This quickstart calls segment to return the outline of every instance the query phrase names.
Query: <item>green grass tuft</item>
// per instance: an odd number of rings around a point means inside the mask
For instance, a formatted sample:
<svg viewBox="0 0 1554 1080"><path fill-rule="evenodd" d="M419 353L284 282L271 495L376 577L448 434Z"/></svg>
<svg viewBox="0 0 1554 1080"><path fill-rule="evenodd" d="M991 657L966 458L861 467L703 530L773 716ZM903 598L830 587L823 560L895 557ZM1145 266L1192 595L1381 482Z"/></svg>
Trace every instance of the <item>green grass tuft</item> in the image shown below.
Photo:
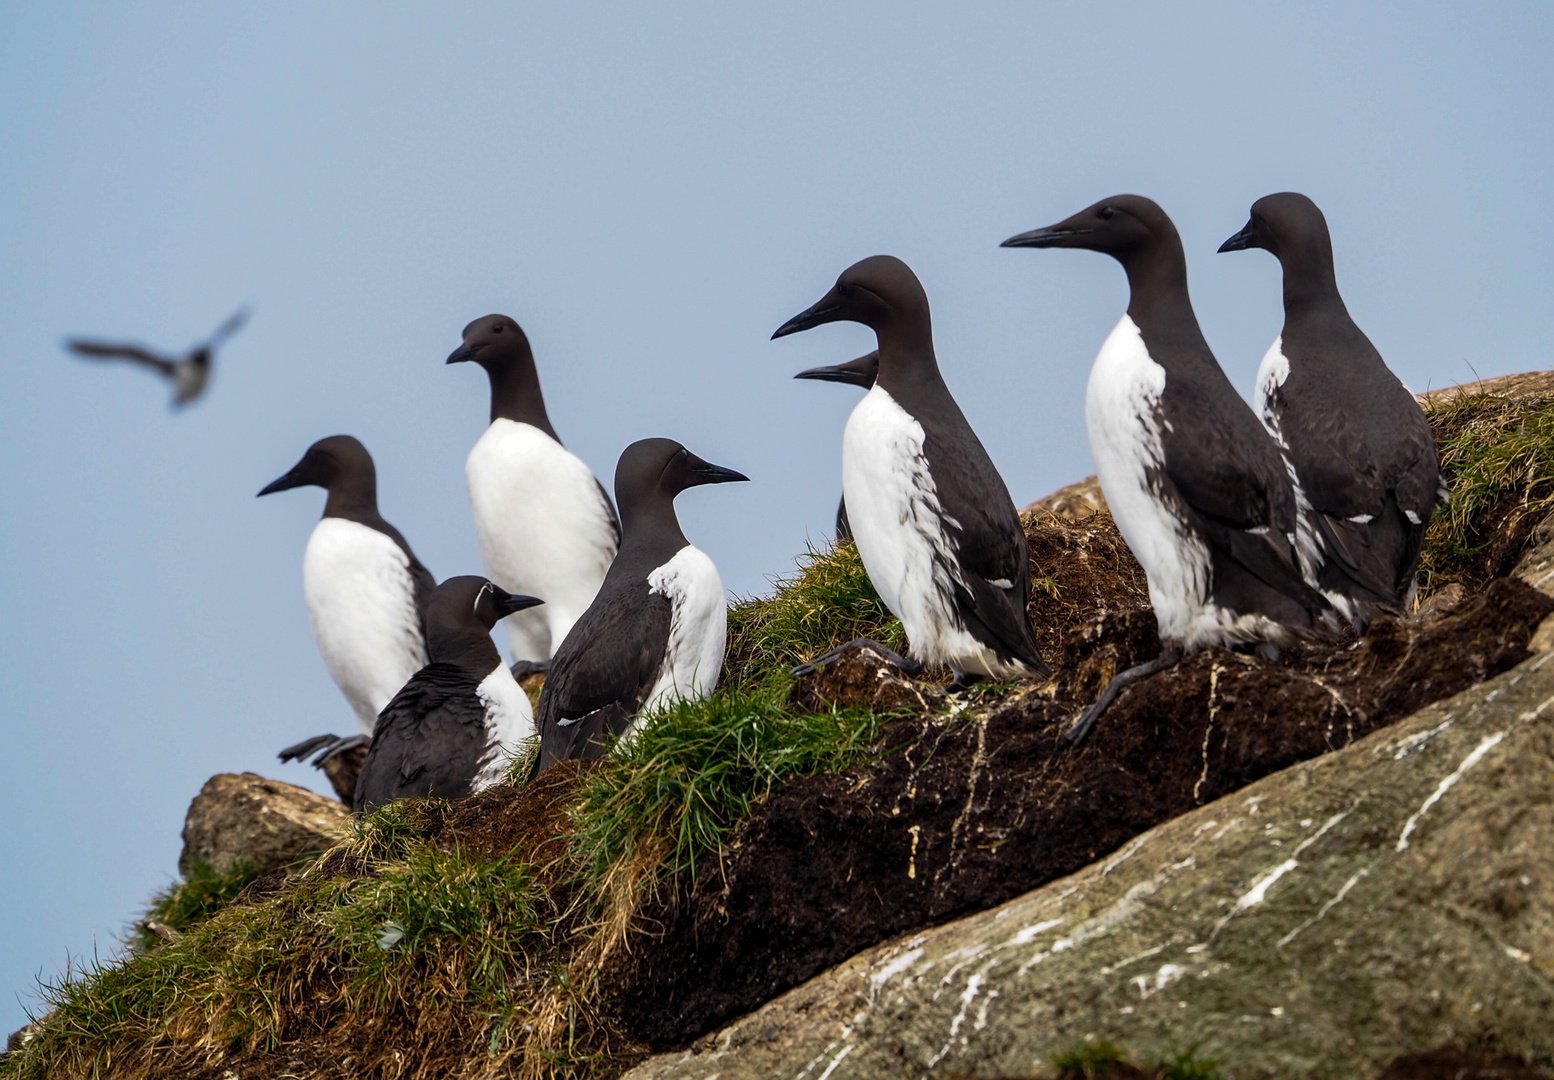
<svg viewBox="0 0 1554 1080"><path fill-rule="evenodd" d="M827 714L789 715L772 689L745 692L723 691L700 701L675 703L646 722L634 740L616 747L610 766L590 774L580 792L576 836L581 857L595 880L648 845L663 848L660 876L693 871L698 855L716 849L775 785L795 775L838 770L868 758L878 737L881 717L864 710L837 710Z"/></svg>
<svg viewBox="0 0 1554 1080"><path fill-rule="evenodd" d="M762 685L786 685L788 670L856 637L871 637L899 652L905 650L907 642L899 620L890 614L871 583L854 544L847 541L828 551L812 548L798 560L798 574L774 582L776 589L771 597L741 599L729 609L729 637L723 684L734 692L747 693Z"/></svg>
<svg viewBox="0 0 1554 1080"><path fill-rule="evenodd" d="M1498 534L1527 516L1541 517L1554 510L1554 398L1507 399L1484 394L1457 394L1433 402L1426 411L1436 431L1443 471L1452 489L1451 501L1437 512L1426 536L1420 568L1421 593L1428 593L1457 580L1472 587L1480 583L1476 562ZM1489 517L1498 507L1510 515Z"/></svg>
<svg viewBox="0 0 1554 1080"><path fill-rule="evenodd" d="M231 904L248 884L260 877L261 873L241 859L226 871L218 871L202 863L193 865L185 879L172 885L154 896L141 920L135 924L136 947L145 948L157 943L158 939L146 929L145 922L153 920L180 934Z"/></svg>
<svg viewBox="0 0 1554 1080"><path fill-rule="evenodd" d="M1086 1080L1099 1073L1103 1073L1124 1062L1124 1051L1108 1040L1083 1042L1055 1055L1052 1060L1053 1067L1057 1070L1060 1080Z"/></svg>

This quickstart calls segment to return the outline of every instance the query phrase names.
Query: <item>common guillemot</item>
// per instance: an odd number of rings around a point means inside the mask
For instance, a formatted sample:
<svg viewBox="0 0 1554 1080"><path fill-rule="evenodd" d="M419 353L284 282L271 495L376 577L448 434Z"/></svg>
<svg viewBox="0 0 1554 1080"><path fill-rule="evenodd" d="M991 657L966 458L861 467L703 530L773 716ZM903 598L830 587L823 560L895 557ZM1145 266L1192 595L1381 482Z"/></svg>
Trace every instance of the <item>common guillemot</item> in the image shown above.
<svg viewBox="0 0 1554 1080"><path fill-rule="evenodd" d="M490 315L470 323L463 332L464 344L447 358L447 364L474 361L487 371L491 392L491 423L467 457L466 475L479 540L488 574L502 588L544 597L544 607L506 620L518 674L543 668L595 596L620 543L620 526L609 498L586 464L562 446L547 415L529 341L519 325L504 315Z"/></svg>
<svg viewBox="0 0 1554 1080"><path fill-rule="evenodd" d="M425 796L452 799L481 790L502 778L518 745L534 733L532 706L494 646L489 633L501 618L543 603L535 597L509 594L481 576L460 576L443 581L432 596L427 616L429 662L413 675L379 714L368 756L359 776L353 806L360 813L399 799Z"/></svg>
<svg viewBox="0 0 1554 1080"><path fill-rule="evenodd" d="M326 488L328 495L322 517L309 538L303 562L304 593L314 634L327 669L358 717L360 734L345 738L333 735L318 735L280 751L282 762L314 755L317 768L331 757L369 742L379 712L427 659L425 628L427 605L437 584L402 536L377 510L375 463L363 445L351 435L335 435L316 441L292 469L262 489L259 496L309 485Z"/></svg>
<svg viewBox="0 0 1554 1080"><path fill-rule="evenodd" d="M209 383L215 350L230 336L243 326L249 314L246 308L236 312L223 323L207 341L195 346L181 357L165 355L134 343L115 343L84 339L71 339L66 342L67 347L78 356L99 360L123 360L138 364L159 374L172 384L174 393L172 404L173 408L180 408L202 397Z"/></svg>
<svg viewBox="0 0 1554 1080"><path fill-rule="evenodd" d="M909 642L909 672L924 664L949 666L958 680L1045 677L1052 672L1039 654L1027 611L1030 581L1026 538L1006 486L945 384L934 353L928 299L917 277L899 258L875 255L849 267L820 301L779 327L773 339L835 321L855 321L875 330L878 346L878 378L848 419L843 445L843 488L854 539L871 580L884 603L903 623ZM811 663L824 663L840 649Z"/></svg>
<svg viewBox="0 0 1554 1080"><path fill-rule="evenodd" d="M727 630L726 598L719 573L709 557L688 542L678 522L673 500L680 492L695 486L748 480L742 473L704 461L673 440L657 438L634 442L620 455L614 487L624 529L620 550L597 596L554 656L539 702L540 756L535 767L536 773L563 759L602 756L610 738L630 736L638 716L672 700L702 697L714 690L722 668Z"/></svg>
<svg viewBox="0 0 1554 1080"><path fill-rule="evenodd" d="M1175 663L1180 655L1210 646L1255 645L1266 654L1303 636L1325 635L1332 608L1303 579L1293 550L1297 519L1294 490L1278 448L1221 370L1202 334L1189 298L1185 256L1174 224L1152 200L1122 195L1101 201L1057 225L1012 236L1000 246L1086 248L1114 256L1126 270L1131 294L1127 311L1103 344L1091 372L1086 393L1086 427L1102 490L1121 533L1145 570L1164 652L1157 660L1120 672L1068 732L1069 742L1078 743L1123 687Z"/></svg>
<svg viewBox="0 0 1554 1080"><path fill-rule="evenodd" d="M801 379L838 382L868 390L872 388L877 377L879 366L879 354L877 350L842 364L812 368L799 373L793 378ZM853 539L844 496L839 502L835 525L835 535L838 542Z"/></svg>
<svg viewBox="0 0 1554 1080"><path fill-rule="evenodd" d="M1401 384L1351 317L1337 289L1330 233L1323 213L1308 197L1295 193L1276 193L1254 202L1247 225L1219 248L1220 253L1260 247L1277 256L1283 269L1284 327L1260 363L1256 395L1264 424L1279 444L1294 475L1302 528L1300 552L1307 581L1318 587L1360 633L1377 612L1402 613L1412 604L1422 543L1431 516L1448 497L1431 428L1414 396Z"/></svg>

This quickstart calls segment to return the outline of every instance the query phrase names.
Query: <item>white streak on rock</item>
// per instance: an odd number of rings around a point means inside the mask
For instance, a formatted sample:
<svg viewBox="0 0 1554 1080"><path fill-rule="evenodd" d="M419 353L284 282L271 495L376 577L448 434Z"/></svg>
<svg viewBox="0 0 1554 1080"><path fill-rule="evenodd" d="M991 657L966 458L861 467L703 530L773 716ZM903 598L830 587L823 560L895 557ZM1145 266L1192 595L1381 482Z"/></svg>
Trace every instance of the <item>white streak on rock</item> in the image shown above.
<svg viewBox="0 0 1554 1080"><path fill-rule="evenodd" d="M1369 873L1371 867L1367 866L1358 871L1348 879L1336 894L1327 901L1323 905L1315 915L1298 926L1278 941L1275 947L1282 948L1307 928L1319 921L1335 906L1342 901L1350 890L1358 881Z"/></svg>
<svg viewBox="0 0 1554 1080"><path fill-rule="evenodd" d="M1479 744L1463 761L1454 772L1442 780L1435 790L1405 824L1395 850L1402 853L1408 846L1408 839L1420 819L1465 773L1479 762L1485 754L1503 739L1506 733L1502 731L1486 737Z"/></svg>

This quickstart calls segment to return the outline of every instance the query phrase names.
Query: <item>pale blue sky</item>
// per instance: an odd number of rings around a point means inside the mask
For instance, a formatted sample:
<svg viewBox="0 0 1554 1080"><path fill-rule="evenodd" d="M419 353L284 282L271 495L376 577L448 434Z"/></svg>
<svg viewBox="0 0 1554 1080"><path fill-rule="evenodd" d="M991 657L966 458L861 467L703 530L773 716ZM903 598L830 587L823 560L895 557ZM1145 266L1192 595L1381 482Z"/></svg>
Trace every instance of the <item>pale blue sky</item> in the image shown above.
<svg viewBox="0 0 1554 1080"><path fill-rule="evenodd" d="M1277 264L1266 253L1214 254L1263 193L1305 191L1328 213L1349 308L1401 377L1415 388L1551 365L1554 5L1127 5L677 4L634 5L2 4L0 8L0 327L9 361L0 411L0 692L0 762L0 1034L19 1025L31 981L112 937L174 869L184 808L212 772L250 770L321 788L313 770L276 763L274 750L304 735L354 726L314 649L300 592L300 554L324 499L316 490L253 498L318 436L355 433L378 459L382 508L439 578L480 569L461 468L488 408L480 371L442 365L470 318L502 310L530 333L555 427L608 484L621 447L640 436L668 435L754 482L690 492L680 500L684 527L738 593L756 592L829 528L839 489L839 433L858 392L789 378L873 347L863 328L839 325L771 344L766 338L859 257L886 251L908 260L929 290L945 377L1021 504L1091 470L1082 425L1082 387L1094 352L1126 303L1121 270L1090 253L999 251L997 242L1122 190L1152 195L1174 216L1186 242L1197 311L1223 366L1243 390L1281 321ZM244 302L255 317L224 354L208 400L175 417L155 379L67 358L59 338L87 332L182 348Z"/></svg>

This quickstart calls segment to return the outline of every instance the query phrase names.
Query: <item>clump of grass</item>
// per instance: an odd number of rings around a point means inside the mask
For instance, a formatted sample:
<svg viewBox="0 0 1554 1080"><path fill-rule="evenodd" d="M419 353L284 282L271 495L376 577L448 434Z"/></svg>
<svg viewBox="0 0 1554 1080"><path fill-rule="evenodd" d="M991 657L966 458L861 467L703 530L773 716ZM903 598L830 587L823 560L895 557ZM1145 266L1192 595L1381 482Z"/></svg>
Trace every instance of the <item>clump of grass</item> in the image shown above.
<svg viewBox="0 0 1554 1080"><path fill-rule="evenodd" d="M844 542L829 550L810 549L798 560L798 574L774 581L776 589L771 597L742 599L729 609L729 635L723 684L735 692L747 692L772 680L783 684L788 670L856 637L872 637L898 652L906 650L906 637L899 621L892 616L873 587L854 544Z"/></svg>
<svg viewBox="0 0 1554 1080"><path fill-rule="evenodd" d="M596 881L645 845L662 848L659 877L694 871L698 855L716 849L776 784L796 775L839 770L869 757L879 736L880 716L860 709L839 709L827 714L791 715L784 709L779 695L768 688L749 691L725 690L701 700L675 703L645 722L634 740L616 747L610 766L592 773L582 786L576 813L578 853Z"/></svg>
<svg viewBox="0 0 1554 1080"><path fill-rule="evenodd" d="M1481 393L1452 395L1432 402L1426 410L1436 434L1443 472L1452 490L1451 501L1437 512L1427 533L1420 566L1421 593L1428 593L1456 580L1473 587L1485 573L1477 566L1496 538L1512 532L1531 518L1554 512L1554 396L1508 399Z"/></svg>
<svg viewBox="0 0 1554 1080"><path fill-rule="evenodd" d="M192 864L185 878L154 895L141 919L135 924L136 948L149 947L160 940L146 928L148 923L155 922L177 933L183 933L227 906L253 881L262 874L245 860L238 860L229 868L220 871L203 863Z"/></svg>
<svg viewBox="0 0 1554 1080"><path fill-rule="evenodd" d="M1222 1080L1217 1061L1197 1057L1197 1049L1194 1047L1158 1061L1155 1066L1159 1080Z"/></svg>
<svg viewBox="0 0 1554 1080"><path fill-rule="evenodd" d="M1102 1076L1125 1062L1124 1052L1109 1040L1102 1039L1080 1043L1055 1055L1051 1061L1061 1080L1089 1080L1093 1077Z"/></svg>

